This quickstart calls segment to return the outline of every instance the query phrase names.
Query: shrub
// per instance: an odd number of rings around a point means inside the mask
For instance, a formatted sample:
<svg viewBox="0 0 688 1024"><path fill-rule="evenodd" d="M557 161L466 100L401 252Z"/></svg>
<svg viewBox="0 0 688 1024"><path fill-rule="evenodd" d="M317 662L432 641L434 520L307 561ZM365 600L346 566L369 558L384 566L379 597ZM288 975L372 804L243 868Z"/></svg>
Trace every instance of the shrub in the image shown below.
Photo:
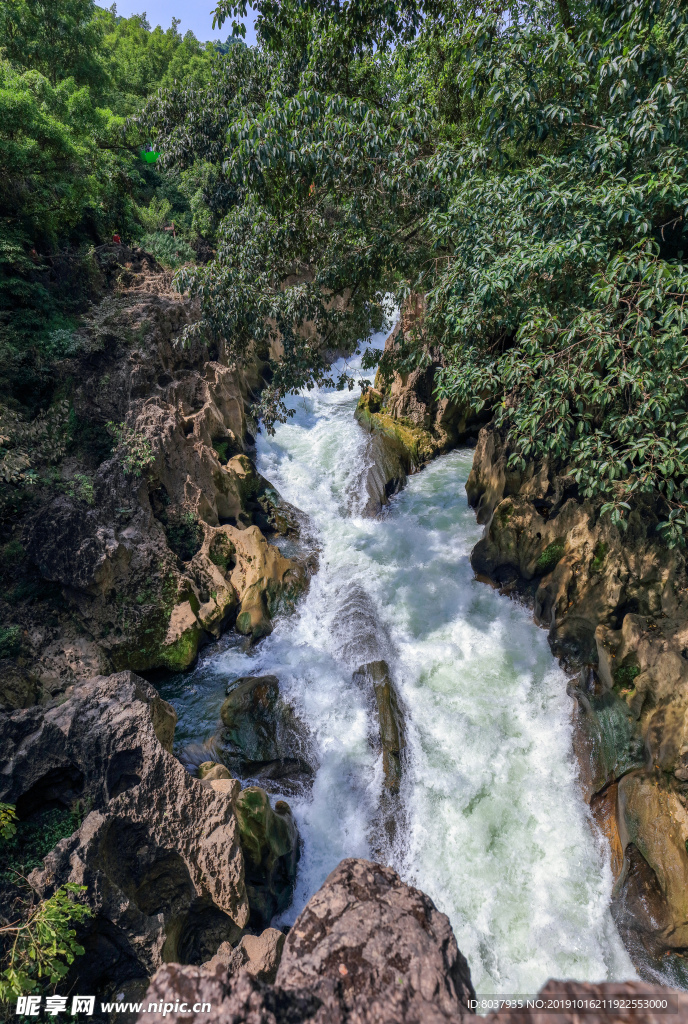
<svg viewBox="0 0 688 1024"><path fill-rule="evenodd" d="M552 571L563 555L565 546L563 540L556 540L545 548L539 557L536 564L536 571L543 575Z"/></svg>
<svg viewBox="0 0 688 1024"><path fill-rule="evenodd" d="M72 925L80 923L92 915L90 908L78 900L87 887L68 883L56 891L52 896L28 908L23 922L4 928L5 935L13 935L14 939L5 957L5 966L0 975L0 1001L5 1002L41 988L45 984L56 984L66 975L76 956L83 955L84 949L76 940L76 932Z"/></svg>
<svg viewBox="0 0 688 1024"><path fill-rule="evenodd" d="M0 658L13 657L19 653L21 646L21 627L17 625L0 627Z"/></svg>
<svg viewBox="0 0 688 1024"><path fill-rule="evenodd" d="M115 453L126 473L140 477L143 471L155 461L155 455L150 441L146 435L127 426L123 423L117 424L111 421L106 426L115 439L116 443Z"/></svg>
<svg viewBox="0 0 688 1024"><path fill-rule="evenodd" d="M175 269L195 261L195 253L187 241L181 237L174 238L170 232L157 231L146 235L141 241L142 247L149 252L164 266L171 269Z"/></svg>

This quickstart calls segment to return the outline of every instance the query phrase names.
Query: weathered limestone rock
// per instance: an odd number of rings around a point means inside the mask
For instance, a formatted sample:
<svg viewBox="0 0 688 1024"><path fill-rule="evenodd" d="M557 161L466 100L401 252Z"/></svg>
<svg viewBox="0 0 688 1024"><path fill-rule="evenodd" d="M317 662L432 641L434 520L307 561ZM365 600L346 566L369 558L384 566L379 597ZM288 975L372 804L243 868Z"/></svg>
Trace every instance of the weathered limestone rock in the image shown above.
<svg viewBox="0 0 688 1024"><path fill-rule="evenodd" d="M370 468L366 471L365 484L369 497L365 512L369 515L376 515L389 499L405 485L407 476L418 471L423 465L477 432L487 417L487 413L476 416L444 399L437 399L434 393L436 373L442 364L440 353L433 353L429 365L404 374L394 373L390 381L386 381L378 374L375 387L362 395L356 410L356 419L370 434L369 454ZM421 329L425 306L423 296L414 295L405 307L399 321L386 340L385 354L390 355L399 344L404 334Z"/></svg>
<svg viewBox="0 0 688 1024"><path fill-rule="evenodd" d="M197 1003L211 1003L211 1013L176 1015L173 1003L164 1019L171 1022L192 1021L240 1021L252 1024L392 1024L436 1024L461 1021L467 1013L467 1000L474 995L467 963L458 949L447 917L439 913L426 895L402 883L395 871L363 860L345 860L335 869L307 905L288 934L274 986L263 984L244 970L231 977L219 963L214 972L168 964L154 976L145 1003L168 1003L172 995L190 1008ZM141 1014L139 1021L163 1021L162 1013Z"/></svg>
<svg viewBox="0 0 688 1024"><path fill-rule="evenodd" d="M256 781L269 790L275 789L279 792L297 792L311 784L315 770L307 729L281 697L277 678L273 676L239 678L232 684L220 713L225 728L219 738L223 760L235 776Z"/></svg>
<svg viewBox="0 0 688 1024"><path fill-rule="evenodd" d="M231 775L225 766L211 761L201 763L198 769L198 778L202 780L211 781L223 779L231 779Z"/></svg>
<svg viewBox="0 0 688 1024"><path fill-rule="evenodd" d="M109 255L119 272L108 275L113 294L106 294L84 326L90 357L67 368L76 384L74 407L77 417L109 440L105 422L123 423L153 459L138 476L122 467L122 459L99 454L88 501L74 493L55 496L24 522L22 541L26 556L43 579L60 586L72 615L54 627L32 619L30 610L24 610L26 660L34 674L5 687L5 706L25 705L60 693L76 680L115 670L185 669L193 663L200 646L236 622L239 631L256 639L270 632L275 613L289 610L307 582L305 566L282 556L264 535L297 536L302 518L256 471L246 453L255 430L249 406L261 383L265 360L256 352L242 369L228 368L224 351L199 339L177 345L181 333L197 317L197 308L172 290L169 277L144 253L123 248Z"/></svg>
<svg viewBox="0 0 688 1024"><path fill-rule="evenodd" d="M267 928L259 935L244 935L237 946L233 947L228 943L223 943L213 958L202 966L210 972L215 972L219 966L229 974L236 974L242 967L252 976L263 982L273 983L279 966L286 937L282 931L274 928Z"/></svg>
<svg viewBox="0 0 688 1024"><path fill-rule="evenodd" d="M87 952L77 965L83 990L107 991L119 983L151 975L166 959L200 963L224 940L236 941L250 918L239 829L231 798L222 793L193 779L171 754L175 719L174 710L142 679L128 671L79 683L64 703L48 708L32 708L0 716L0 800L16 804L19 817L28 817L52 805L71 807L77 799L88 811L82 825L71 837L63 839L45 860L45 867L32 872L31 884L45 896L67 882L86 886L94 915L82 940Z"/></svg>
<svg viewBox="0 0 688 1024"><path fill-rule="evenodd" d="M324 1002L340 1006L341 1019L385 1021L416 1021L426 1024L461 1017L473 992L468 966L457 946L447 917L437 911L430 899L419 891L403 884L394 870L362 860L343 860L311 899L289 933L275 983L286 990L307 989Z"/></svg>

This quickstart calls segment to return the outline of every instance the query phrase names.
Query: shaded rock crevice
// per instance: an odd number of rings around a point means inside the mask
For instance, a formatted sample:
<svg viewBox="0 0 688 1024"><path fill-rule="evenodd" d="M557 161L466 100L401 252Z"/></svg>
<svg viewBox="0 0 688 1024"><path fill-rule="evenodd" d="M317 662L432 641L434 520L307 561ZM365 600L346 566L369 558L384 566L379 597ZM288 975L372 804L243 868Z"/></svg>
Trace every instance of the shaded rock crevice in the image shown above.
<svg viewBox="0 0 688 1024"><path fill-rule="evenodd" d="M15 804L21 818L32 818L53 805L71 806L76 799L86 815L74 833L60 841L28 879L40 897L47 897L66 882L84 886L93 915L79 936L88 954L76 959L72 972L80 981L106 996L122 984L149 978L163 962L202 963L214 955L221 943L238 944L248 927L264 927L274 913L285 908L291 898L299 848L298 833L287 804L271 807L266 792L256 787L245 790L232 778L195 780L171 753L176 713L147 682L129 671L78 683L67 700L49 707L36 707L0 715L0 801Z"/></svg>

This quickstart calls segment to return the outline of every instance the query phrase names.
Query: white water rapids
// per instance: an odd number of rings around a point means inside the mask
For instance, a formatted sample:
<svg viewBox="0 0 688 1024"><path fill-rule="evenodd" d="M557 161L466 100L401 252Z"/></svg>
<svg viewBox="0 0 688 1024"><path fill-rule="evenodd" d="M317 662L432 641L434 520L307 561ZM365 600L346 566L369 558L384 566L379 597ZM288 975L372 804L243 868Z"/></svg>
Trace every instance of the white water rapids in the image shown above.
<svg viewBox="0 0 688 1024"><path fill-rule="evenodd" d="M481 532L464 494L473 452L462 449L440 458L413 477L381 518L360 516L367 436L353 418L358 392L319 391L293 399L294 419L258 439L258 469L285 498L310 516L320 549L320 568L294 615L279 619L273 634L248 651L230 645L205 651L201 666L168 694L179 714L178 740L202 740L216 731L227 683L240 676L272 673L279 678L281 692L309 727L320 767L309 795L290 799L303 843L294 903L282 920L290 923L342 857L369 856L384 843L375 832L383 778L381 760L369 743L370 709L351 677L354 667L378 656L387 659L405 711L407 745L401 791L402 814L394 847L383 852L404 879L428 893L440 910L448 914L478 993L532 993L550 977L614 981L636 976L608 912L612 881L607 851L595 833L578 786L571 748L571 702L566 693L566 679L549 652L546 633L533 624L530 611L474 579L468 557Z"/></svg>

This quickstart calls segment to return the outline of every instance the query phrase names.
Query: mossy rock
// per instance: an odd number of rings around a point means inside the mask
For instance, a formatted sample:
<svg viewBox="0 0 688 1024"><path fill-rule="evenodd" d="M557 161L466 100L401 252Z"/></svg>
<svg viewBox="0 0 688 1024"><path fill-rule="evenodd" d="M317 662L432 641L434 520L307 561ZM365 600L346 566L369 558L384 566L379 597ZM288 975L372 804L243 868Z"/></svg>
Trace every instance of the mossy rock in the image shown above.
<svg viewBox="0 0 688 1024"><path fill-rule="evenodd" d="M262 929L268 926L274 915L285 910L292 900L299 854L299 840L297 828L288 804L278 799L273 810L266 791L258 787L248 787L240 792L235 804L241 844L244 855L246 888L251 912L249 926Z"/></svg>
<svg viewBox="0 0 688 1024"><path fill-rule="evenodd" d="M225 766L217 762L211 761L200 763L197 770L197 777L202 780L206 779L210 781L222 779L231 779L231 775Z"/></svg>
<svg viewBox="0 0 688 1024"><path fill-rule="evenodd" d="M593 552L593 558L590 567L591 573L597 573L601 572L607 552L608 552L609 548L607 544L600 541L596 545Z"/></svg>

